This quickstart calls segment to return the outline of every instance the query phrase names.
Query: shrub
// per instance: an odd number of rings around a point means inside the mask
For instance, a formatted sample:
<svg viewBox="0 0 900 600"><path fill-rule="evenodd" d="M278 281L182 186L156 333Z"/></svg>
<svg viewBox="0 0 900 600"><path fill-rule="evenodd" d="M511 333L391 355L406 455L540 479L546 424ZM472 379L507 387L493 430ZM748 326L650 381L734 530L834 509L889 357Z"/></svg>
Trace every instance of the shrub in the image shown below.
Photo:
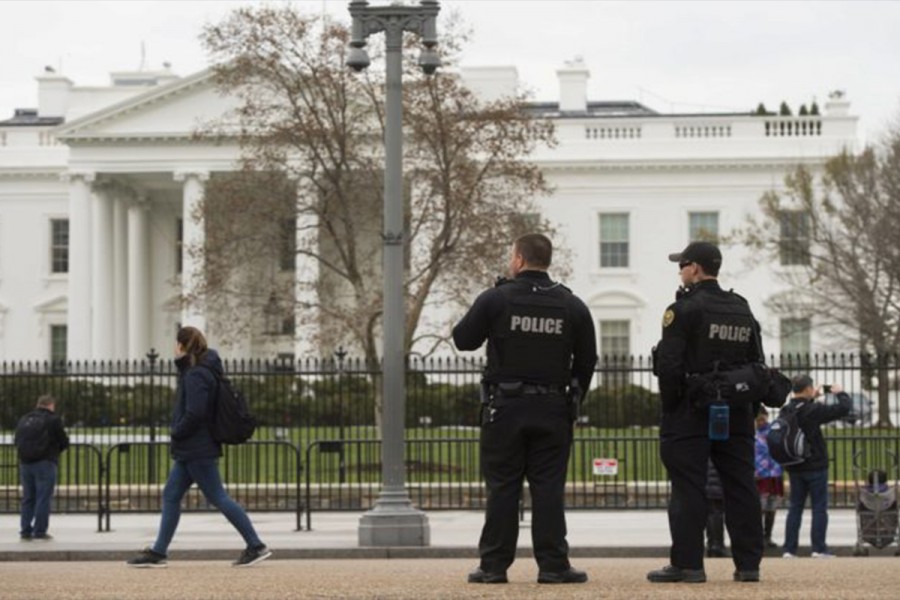
<svg viewBox="0 0 900 600"><path fill-rule="evenodd" d="M633 426L651 426L659 424L660 416L660 402L658 394L640 386L631 384L622 384L613 386L601 386L589 392L582 405L582 415L588 415L590 424L597 427L619 428Z"/></svg>

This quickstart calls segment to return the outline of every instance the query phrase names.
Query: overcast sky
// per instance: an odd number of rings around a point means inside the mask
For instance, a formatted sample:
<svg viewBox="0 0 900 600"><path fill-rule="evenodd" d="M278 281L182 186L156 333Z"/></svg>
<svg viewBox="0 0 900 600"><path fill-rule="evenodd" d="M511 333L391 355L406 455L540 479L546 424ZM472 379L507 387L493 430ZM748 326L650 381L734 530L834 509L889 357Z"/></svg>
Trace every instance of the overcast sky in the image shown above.
<svg viewBox="0 0 900 600"><path fill-rule="evenodd" d="M464 54L463 65L516 65L521 80L535 90L537 100L557 100L556 69L565 61L581 55L591 72L589 100L637 100L660 112L737 111L754 109L761 100L772 111L785 99L794 110L816 98L821 107L832 89L846 90L852 113L860 116L860 139L871 141L900 114L900 1L793 2L787 1L621 2L542 0L442 0L442 11L458 10L473 30L473 39ZM0 1L0 120L11 117L14 107L37 107L35 77L49 64L80 85L107 84L109 71L137 69L141 64L141 41L145 48L145 67L155 69L168 60L176 73L187 76L208 64L197 37L204 23L221 19L229 10L251 2L213 1ZM347 18L347 1L313 0L293 2L302 8Z"/></svg>

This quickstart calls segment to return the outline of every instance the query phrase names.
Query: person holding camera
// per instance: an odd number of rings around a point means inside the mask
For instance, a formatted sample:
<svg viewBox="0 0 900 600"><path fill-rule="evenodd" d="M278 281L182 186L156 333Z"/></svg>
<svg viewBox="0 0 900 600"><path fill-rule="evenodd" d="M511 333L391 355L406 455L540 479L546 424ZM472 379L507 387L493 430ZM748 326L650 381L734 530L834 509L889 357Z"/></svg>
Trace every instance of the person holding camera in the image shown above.
<svg viewBox="0 0 900 600"><path fill-rule="evenodd" d="M706 526L708 501L705 494L710 459L720 475L724 496L725 522L731 542L735 582L759 582L759 567L763 551L763 534L760 505L756 489L754 464L755 412L765 386L762 381L740 387L754 394L749 399L725 398L728 388L719 384L720 378L754 370L763 361L759 327L746 300L734 293L722 289L716 280L723 260L718 246L707 242L692 242L680 253L669 255L669 260L678 263L682 287L663 315L661 340L654 350L654 372L658 377L662 408L660 435L660 455L671 481L671 495L668 511L671 538L670 565L647 573L647 580L656 583L676 582L701 583L707 581L704 566L704 530Z"/></svg>
<svg viewBox="0 0 900 600"><path fill-rule="evenodd" d="M833 558L826 544L828 517L828 456L825 442L821 429L822 425L846 417L852 410L852 399L836 384L819 388L815 386L812 378L805 373L792 378L792 398L783 410L795 410L799 427L805 435L809 451L808 457L801 463L787 466L790 489L783 558L796 558L803 509L808 496L811 500L812 514L811 539L813 558ZM837 405L827 405L814 401L823 393L834 393L838 400Z"/></svg>
<svg viewBox="0 0 900 600"><path fill-rule="evenodd" d="M524 478L528 480L533 510L531 529L534 555L539 567L538 583L573 584L587 582L587 573L570 567L564 509L566 473L578 404L590 385L597 358L594 322L586 305L566 287L550 279L547 271L552 259L552 242L542 234L526 234L512 244L508 270L511 279L500 279L494 287L481 293L451 334L459 350L478 350L487 340L487 362L482 383L481 437L480 442L481 462L488 493L487 510L479 544L480 566L468 576L468 583L507 583L507 569L514 562L519 528L519 504Z"/></svg>

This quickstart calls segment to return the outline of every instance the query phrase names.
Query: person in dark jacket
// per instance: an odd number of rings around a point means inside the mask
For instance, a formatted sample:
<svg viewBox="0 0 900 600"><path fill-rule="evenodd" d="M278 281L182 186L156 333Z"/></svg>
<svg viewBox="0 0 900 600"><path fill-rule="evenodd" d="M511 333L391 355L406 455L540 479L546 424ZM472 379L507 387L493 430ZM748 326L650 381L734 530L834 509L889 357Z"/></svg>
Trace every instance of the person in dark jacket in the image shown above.
<svg viewBox="0 0 900 600"><path fill-rule="evenodd" d="M567 288L551 280L547 272L552 259L552 242L542 234L529 234L516 239L511 248L508 278L480 294L465 316L453 329L453 339L459 350L477 350L487 341L487 363L482 383L481 462L488 492L485 522L479 543L480 566L467 577L470 583L507 583L507 569L514 561L519 528L518 509L524 478L528 480L533 506L532 538L535 558L539 566L538 583L565 584L586 582L587 573L570 567L564 506L566 472L578 403L589 386L597 358L594 324L587 306Z"/></svg>
<svg viewBox="0 0 900 600"><path fill-rule="evenodd" d="M787 466L790 486L789 509L786 522L784 549L784 558L794 558L797 553L802 515L806 499L810 496L812 511L811 542L813 558L832 558L826 543L828 519L828 458L826 445L821 429L821 425L844 418L852 411L852 401L839 385L830 386L838 401L837 405L828 405L815 402L816 397L821 396L822 390L816 386L809 375L796 375L792 380L793 397L784 409L796 410L798 426L805 434L810 454L803 463Z"/></svg>
<svg viewBox="0 0 900 600"><path fill-rule="evenodd" d="M166 567L167 550L176 530L180 516L182 498L195 482L208 502L218 508L244 539L247 547L233 564L240 567L251 566L269 558L271 552L258 536L244 509L228 495L223 486L217 462L222 453L221 445L213 439L210 429L212 402L218 378L225 375L221 360L216 351L208 348L206 340L202 333L194 327L182 327L177 334L176 355L178 378L171 431L171 452L174 462L163 492L163 506L159 531L155 543L127 562L132 567Z"/></svg>
<svg viewBox="0 0 900 600"><path fill-rule="evenodd" d="M59 454L68 448L69 440L59 416L55 414L56 403L52 396L44 395L38 399L35 409L25 415L19 420L15 433L15 443L19 460L20 479L23 491L21 509L20 540L51 541L52 537L48 532L49 520L52 497L57 479Z"/></svg>

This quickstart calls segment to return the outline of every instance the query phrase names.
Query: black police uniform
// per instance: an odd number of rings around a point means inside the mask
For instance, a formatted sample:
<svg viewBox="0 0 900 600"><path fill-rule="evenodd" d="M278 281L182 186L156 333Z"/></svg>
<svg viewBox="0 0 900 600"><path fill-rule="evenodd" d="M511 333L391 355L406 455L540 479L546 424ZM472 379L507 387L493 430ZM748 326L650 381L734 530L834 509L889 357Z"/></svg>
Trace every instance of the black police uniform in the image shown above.
<svg viewBox="0 0 900 600"><path fill-rule="evenodd" d="M523 271L514 280L502 280L493 288L482 293L464 317L453 329L453 340L460 350L476 350L487 339L487 364L483 381L490 391L489 402L482 407L481 450L482 466L489 494L485 523L479 543L482 570L489 573L504 573L514 560L518 533L518 507L524 476L528 479L533 505L532 536L535 557L541 572L558 573L569 569L564 504L566 470L573 432L573 417L567 388L574 377L583 391L588 389L597 359L594 326L589 310L569 289L552 281L543 271Z"/></svg>
<svg viewBox="0 0 900 600"><path fill-rule="evenodd" d="M725 521L732 543L732 555L738 571L758 571L763 549L763 535L754 464L755 406L751 404L730 404L729 439L724 441L709 440L709 406L698 405L714 398L689 398L687 393L691 378L713 371L718 360L720 371L762 361L759 327L746 301L735 293L722 290L717 281L712 279L699 282L666 309L663 319L662 339L656 348L655 371L658 375L663 410L660 434L662 460L670 476L672 488L668 512L672 544L669 560L674 567L696 570L703 569L703 533L707 518L707 501L705 494L708 459L712 460L720 476L724 493Z"/></svg>

